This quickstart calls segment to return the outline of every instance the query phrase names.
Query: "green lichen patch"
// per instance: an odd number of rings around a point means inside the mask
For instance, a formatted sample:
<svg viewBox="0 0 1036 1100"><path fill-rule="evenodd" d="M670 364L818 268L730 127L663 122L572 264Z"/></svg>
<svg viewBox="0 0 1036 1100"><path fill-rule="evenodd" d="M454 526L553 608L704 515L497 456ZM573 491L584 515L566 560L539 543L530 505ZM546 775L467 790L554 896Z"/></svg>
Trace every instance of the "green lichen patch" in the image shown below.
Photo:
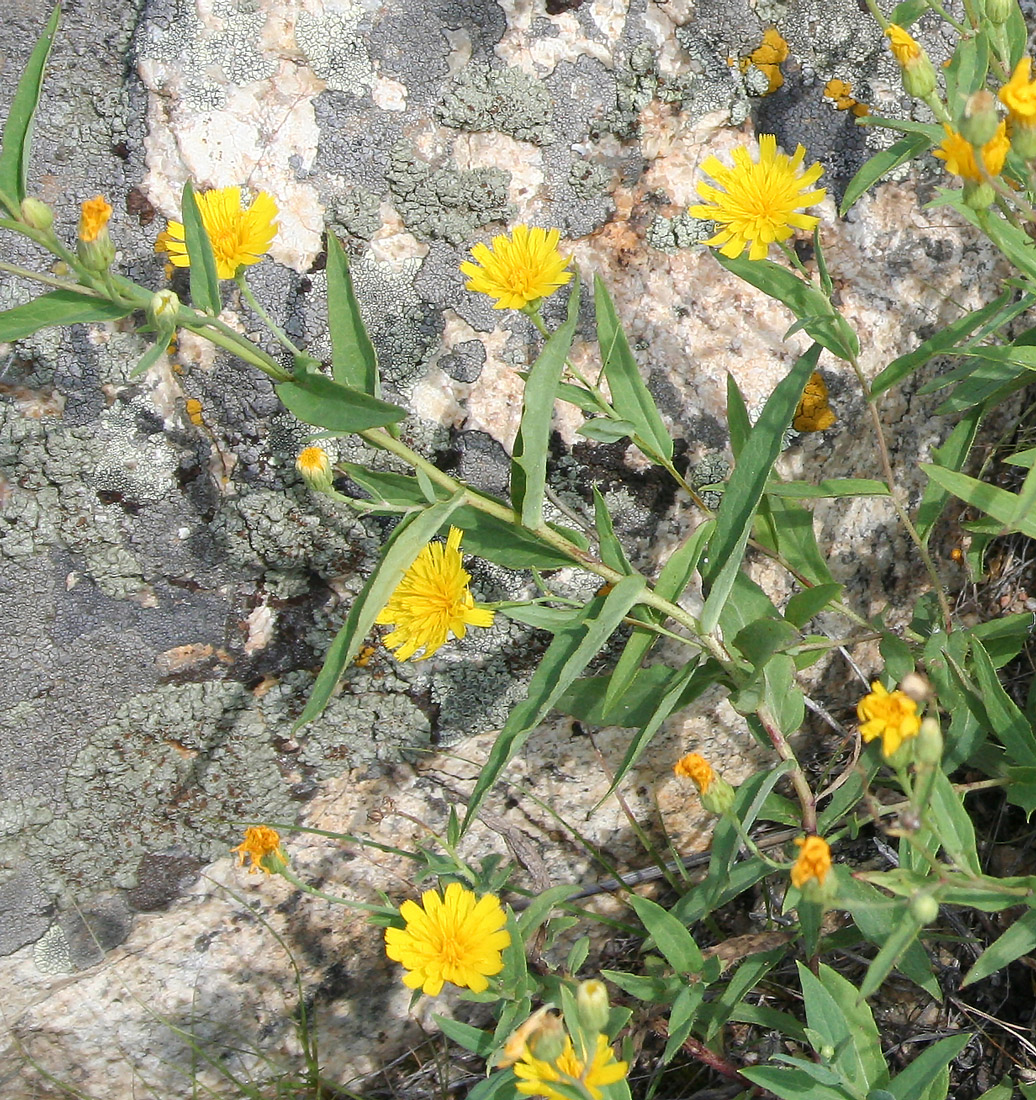
<svg viewBox="0 0 1036 1100"><path fill-rule="evenodd" d="M435 109L436 118L446 126L471 132L498 131L537 145L548 145L556 139L551 125L552 111L549 91L532 75L515 67L491 67L483 63L473 62L464 68L447 88Z"/></svg>

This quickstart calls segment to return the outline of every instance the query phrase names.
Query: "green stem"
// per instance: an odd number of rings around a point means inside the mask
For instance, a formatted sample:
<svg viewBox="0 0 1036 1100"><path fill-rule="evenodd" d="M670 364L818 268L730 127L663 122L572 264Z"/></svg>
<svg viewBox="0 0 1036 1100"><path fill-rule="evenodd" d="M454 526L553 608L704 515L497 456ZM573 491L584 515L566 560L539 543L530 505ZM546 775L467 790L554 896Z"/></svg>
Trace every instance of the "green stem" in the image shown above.
<svg viewBox="0 0 1036 1100"><path fill-rule="evenodd" d="M293 378L290 372L286 371L269 355L217 317L210 317L196 313L197 321L193 323L184 323L184 327L203 335L212 342L261 370L277 383L289 381Z"/></svg>
<svg viewBox="0 0 1036 1100"><path fill-rule="evenodd" d="M815 835L817 830L816 799L801 767L791 747L767 707L763 705L756 710L756 715L781 760L791 762L793 766L790 777L798 798L802 812L802 825L806 835Z"/></svg>
<svg viewBox="0 0 1036 1100"><path fill-rule="evenodd" d="M290 868L286 867L278 872L283 878L298 888L311 895L333 903L382 915L393 915L394 911L385 906L348 899L325 892L307 883L296 875Z"/></svg>
<svg viewBox="0 0 1036 1100"><path fill-rule="evenodd" d="M263 306L258 302L247 283L243 268L235 277L235 281L252 310L256 313L281 345L295 356L301 356L305 354L299 349L273 320Z"/></svg>
<svg viewBox="0 0 1036 1100"><path fill-rule="evenodd" d="M63 290L67 290L104 300L108 296L91 288L56 277L46 275L0 261L0 270L10 274Z"/></svg>

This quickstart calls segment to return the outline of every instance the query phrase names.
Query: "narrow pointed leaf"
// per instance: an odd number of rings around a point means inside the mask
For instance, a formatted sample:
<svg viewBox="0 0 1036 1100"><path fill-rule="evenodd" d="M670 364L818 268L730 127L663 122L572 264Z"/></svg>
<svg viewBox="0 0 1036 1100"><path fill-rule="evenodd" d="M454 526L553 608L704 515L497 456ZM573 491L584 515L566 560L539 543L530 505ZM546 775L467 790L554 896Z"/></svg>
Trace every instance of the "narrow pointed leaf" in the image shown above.
<svg viewBox="0 0 1036 1100"><path fill-rule="evenodd" d="M525 386L521 421L512 454L511 479L512 500L524 527L535 529L542 520L543 501L546 482L546 465L549 438L558 386L573 339L578 318L580 284L578 271L573 281L568 302L567 319L550 337L529 372Z"/></svg>
<svg viewBox="0 0 1036 1100"><path fill-rule="evenodd" d="M1036 910L1031 909L1010 925L1005 932L984 951L964 976L961 982L962 988L976 981L984 979L1022 956L1031 954L1036 948Z"/></svg>
<svg viewBox="0 0 1036 1100"><path fill-rule="evenodd" d="M26 181L35 113L39 101L46 65L60 18L60 5L56 4L52 10L45 28L34 48L17 87L4 128L0 153L0 194L15 205L9 212L17 218L22 200L26 197Z"/></svg>
<svg viewBox="0 0 1036 1100"><path fill-rule="evenodd" d="M375 350L365 328L355 295L346 254L336 235L328 231L327 240L327 298L328 320L332 349L332 372L335 380L376 397L380 391L377 360Z"/></svg>
<svg viewBox="0 0 1036 1100"><path fill-rule="evenodd" d="M221 312L222 306L217 268L211 241L204 226L191 181L187 180L184 185L182 194L181 211L185 233L185 242L190 264L190 286L192 301L196 308L215 316Z"/></svg>
<svg viewBox="0 0 1036 1100"><path fill-rule="evenodd" d="M326 656L303 712L292 727L297 730L320 715L333 693L344 670L359 652L379 613L385 605L422 548L429 542L460 505L463 498L459 493L448 500L440 502L413 516L405 519L396 527L383 550L380 561L354 601Z"/></svg>
<svg viewBox="0 0 1036 1100"><path fill-rule="evenodd" d="M339 432L356 432L397 422L405 417L406 410L335 381L318 372L308 371L296 374L297 381L282 383L276 386L277 395L288 410L305 423Z"/></svg>
<svg viewBox="0 0 1036 1100"><path fill-rule="evenodd" d="M28 336L42 328L54 326L64 326L76 323L91 323L118 320L132 312L133 307L114 303L108 300L69 290L58 290L41 295L29 302L0 312L0 342L8 342Z"/></svg>
<svg viewBox="0 0 1036 1100"><path fill-rule="evenodd" d="M901 165L922 155L932 144L931 138L921 134L910 134L901 139L888 149L873 156L860 168L847 187L838 212L843 216L867 190L878 182L887 174Z"/></svg>

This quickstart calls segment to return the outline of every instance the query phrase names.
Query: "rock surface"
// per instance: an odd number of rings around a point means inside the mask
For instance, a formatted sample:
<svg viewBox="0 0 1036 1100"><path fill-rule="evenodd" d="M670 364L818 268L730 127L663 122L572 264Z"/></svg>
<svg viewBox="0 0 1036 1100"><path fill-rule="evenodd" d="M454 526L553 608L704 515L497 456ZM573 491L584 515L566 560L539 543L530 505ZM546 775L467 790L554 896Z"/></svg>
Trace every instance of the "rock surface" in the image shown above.
<svg viewBox="0 0 1036 1100"><path fill-rule="evenodd" d="M53 1089L26 1061L91 1095L129 1095L143 1083L166 1097L189 1096L192 1043L241 1076L299 1063L292 1018L299 1001L285 946L299 965L330 1078L345 1084L382 1067L414 1040L407 995L364 920L232 868L226 854L246 821L297 823L404 847L425 838L412 819L442 829L451 801L460 802L543 646L541 637L504 623L419 665L399 665L383 650L351 672L326 715L293 738L290 731L327 645L387 533L309 494L292 467L307 430L283 411L265 379L184 338L175 359L130 382L145 341L131 330L47 330L5 351L0 379L0 607L6 704L0 718L0 980L8 1038L0 1057L0 1090L16 1099ZM111 229L126 272L157 289L166 281L153 245L188 176L201 188L237 184L272 192L281 210L278 240L249 281L280 324L320 356L328 349L320 239L326 225L346 242L389 395L415 410L404 437L489 490L503 486L520 408L519 376L538 350L531 326L465 291L458 267L472 244L518 222L558 226L582 270L607 280L654 395L691 463L724 453L725 373L733 373L754 412L806 344L782 309L724 273L700 244L705 228L686 216L703 159L772 131L789 152L800 140L827 169L822 237L869 374L989 294L998 274L993 256L942 212L921 210L930 179L885 184L837 222L834 199L883 135L858 129L821 94L832 76L850 80L860 97L890 112L909 110L880 37L851 0L713 3L591 0L550 15L540 0L373 4L355 0L68 0L40 110L30 183L72 234L79 202L101 190L117 206ZM556 808L622 868L647 862L614 798L592 814L629 735L616 729L581 735L557 720L532 737L468 842L468 855L516 852L528 884L592 880L602 873L520 789ZM587 446L572 408L559 405L553 489L578 509L595 480L640 562L658 561L697 520L689 503L613 448ZM709 825L670 773L679 754L699 747L736 782L761 758L731 708L715 697L670 722L625 786L630 809L686 852L704 848ZM832 569L865 613L910 583L888 509L865 501L849 509L817 504ZM788 475L878 476L853 377L827 356L820 362L840 424L824 435L801 437L783 457ZM334 893L410 895L412 867L369 849L299 833L287 841L299 873ZM945 432L930 400L899 390L884 404L906 489L920 490L916 465ZM34 0L9 2L0 101L6 105L48 9ZM782 89L762 99L759 71L728 64L756 48L773 19L791 46ZM517 593L526 580L475 562L475 586L486 600ZM4 279L0 307L29 299L29 284ZM218 1091L227 1079L207 1065L200 1078ZM572 575L572 592L593 591L592 578ZM253 332L257 319L242 308L234 322ZM356 444L340 440L343 457L365 458ZM187 414L186 399L201 401L200 423ZM37 260L6 239L17 263Z"/></svg>

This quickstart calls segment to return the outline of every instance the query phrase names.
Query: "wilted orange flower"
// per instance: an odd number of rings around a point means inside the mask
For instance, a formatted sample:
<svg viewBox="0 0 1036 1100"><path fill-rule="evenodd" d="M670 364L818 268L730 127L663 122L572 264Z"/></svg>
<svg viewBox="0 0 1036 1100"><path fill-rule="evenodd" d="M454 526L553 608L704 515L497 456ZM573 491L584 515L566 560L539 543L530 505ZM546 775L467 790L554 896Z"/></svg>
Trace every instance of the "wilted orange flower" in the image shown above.
<svg viewBox="0 0 1036 1100"><path fill-rule="evenodd" d="M796 838L794 843L801 849L790 875L792 884L800 889L809 881L815 879L821 887L831 869L831 857L829 845L823 838L815 835L811 836Z"/></svg>

